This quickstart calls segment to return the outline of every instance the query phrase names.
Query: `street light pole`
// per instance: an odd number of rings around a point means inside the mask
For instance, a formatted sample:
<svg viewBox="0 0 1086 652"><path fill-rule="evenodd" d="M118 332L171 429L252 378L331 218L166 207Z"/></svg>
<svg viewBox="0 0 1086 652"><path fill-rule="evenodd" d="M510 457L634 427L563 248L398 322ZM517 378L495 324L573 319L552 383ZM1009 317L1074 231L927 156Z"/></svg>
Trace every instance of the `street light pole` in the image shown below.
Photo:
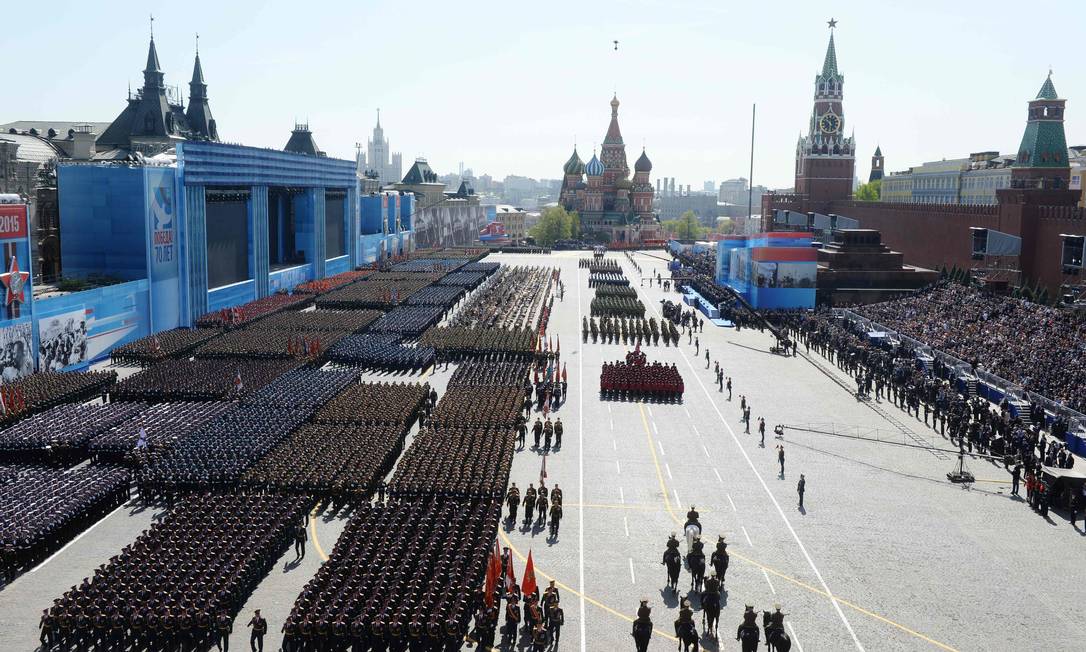
<svg viewBox="0 0 1086 652"><path fill-rule="evenodd" d="M748 183L748 225L752 216L753 173L754 153L755 124L756 116L756 102L752 107L751 145L750 158L750 167Z"/></svg>

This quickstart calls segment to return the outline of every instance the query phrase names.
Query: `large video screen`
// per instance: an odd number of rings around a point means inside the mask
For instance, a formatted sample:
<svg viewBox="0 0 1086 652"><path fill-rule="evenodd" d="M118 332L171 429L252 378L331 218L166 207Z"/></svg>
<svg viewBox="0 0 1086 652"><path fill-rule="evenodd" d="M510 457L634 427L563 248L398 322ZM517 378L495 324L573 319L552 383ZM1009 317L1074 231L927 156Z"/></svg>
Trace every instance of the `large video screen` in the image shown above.
<svg viewBox="0 0 1086 652"><path fill-rule="evenodd" d="M246 200L234 201L210 201L206 204L208 288L215 288L249 279L248 242L248 213Z"/></svg>
<svg viewBox="0 0 1086 652"><path fill-rule="evenodd" d="M345 227L344 223L345 209L345 195L339 195L327 194L325 204L325 222L326 258L330 259L341 256L346 255L345 240Z"/></svg>

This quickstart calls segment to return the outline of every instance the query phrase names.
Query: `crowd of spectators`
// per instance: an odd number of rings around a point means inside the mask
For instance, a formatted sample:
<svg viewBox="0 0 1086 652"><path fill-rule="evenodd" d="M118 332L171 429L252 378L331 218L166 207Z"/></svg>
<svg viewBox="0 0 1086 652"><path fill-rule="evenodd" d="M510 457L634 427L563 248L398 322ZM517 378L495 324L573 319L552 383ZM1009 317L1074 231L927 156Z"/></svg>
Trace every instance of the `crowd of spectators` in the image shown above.
<svg viewBox="0 0 1086 652"><path fill-rule="evenodd" d="M1081 314L1005 296L991 294L945 280L920 293L893 301L865 306L855 310L861 315L888 328L909 336L937 350L947 353L983 370L1080 412L1086 413L1086 321Z"/></svg>

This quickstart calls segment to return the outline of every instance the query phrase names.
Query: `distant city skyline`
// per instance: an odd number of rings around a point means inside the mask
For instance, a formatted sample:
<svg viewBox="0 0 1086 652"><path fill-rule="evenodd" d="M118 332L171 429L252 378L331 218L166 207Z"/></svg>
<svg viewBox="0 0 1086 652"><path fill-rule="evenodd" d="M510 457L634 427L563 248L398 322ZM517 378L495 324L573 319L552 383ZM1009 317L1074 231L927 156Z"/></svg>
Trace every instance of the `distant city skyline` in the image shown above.
<svg viewBox="0 0 1086 652"><path fill-rule="evenodd" d="M632 156L643 143L654 163L653 178L667 175L699 189L702 180L748 176L751 104L758 102L754 183L771 187L791 187L796 139L808 119L812 80L825 50L828 19L836 18L837 55L845 81L844 107L856 136L857 177L867 180L871 154L881 145L888 172L981 150L1016 151L1026 107L1052 66L1055 81L1068 100L1067 129L1069 145L1086 141L1086 107L1077 110L1077 90L1086 86L1075 36L1086 10L1076 4L1029 13L1010 2L989 2L983 9L921 0L890 8L857 1L794 7L783 17L770 7L639 0L587 4L558 1L542 12L508 3L434 4L420 15L405 16L399 3L327 3L317 15L299 17L297 5L269 1L257 13L249 6L195 0L184 7L160 2L117 2L106 12L85 12L82 4L60 1L53 14L82 16L78 21L23 22L5 38L5 52L33 54L25 69L12 66L0 123L22 120L110 121L122 106L129 84L139 87L149 28L147 12L153 12L156 43L167 84L186 90L198 33L210 101L223 141L281 149L295 122L307 122L327 155L352 160L355 142L367 142L378 106L385 132L408 162L422 155L438 170L456 170L461 161L480 174L556 179L575 142L586 161L604 137L612 92L622 101L622 124L637 140L627 144ZM365 31L366 52L383 54L376 60L358 55L360 29ZM1029 38L1030 48L994 47L1023 40Z"/></svg>

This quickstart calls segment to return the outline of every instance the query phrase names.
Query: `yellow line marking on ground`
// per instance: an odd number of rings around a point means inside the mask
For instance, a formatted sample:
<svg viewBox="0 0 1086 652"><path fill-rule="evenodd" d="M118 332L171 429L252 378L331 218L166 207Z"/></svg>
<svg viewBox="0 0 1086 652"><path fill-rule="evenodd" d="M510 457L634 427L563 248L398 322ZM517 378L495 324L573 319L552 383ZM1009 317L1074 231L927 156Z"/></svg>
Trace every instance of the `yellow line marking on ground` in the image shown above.
<svg viewBox="0 0 1086 652"><path fill-rule="evenodd" d="M311 540L314 547L320 558L324 561L328 561L329 557L325 552L321 546L317 535L316 524L317 516L320 503L316 504L310 512L310 520Z"/></svg>
<svg viewBox="0 0 1086 652"><path fill-rule="evenodd" d="M602 603L588 596L565 584L543 571L536 564L535 573L548 581L553 580L558 587L582 599L596 607L631 623L635 622L633 618ZM505 546L509 548L522 562L526 560L526 556L517 549L508 537L504 530L499 528L499 533ZM654 628L655 633L672 641L679 641L676 637L660 629Z"/></svg>
<svg viewBox="0 0 1086 652"><path fill-rule="evenodd" d="M842 604L860 613L866 615L949 652L958 652L955 648L935 640L905 626L834 595L832 597ZM645 415L644 408L639 405L641 415L648 442L648 446L653 459L666 510L676 524L680 525L684 522L677 517L671 505L670 500L663 477L650 429ZM792 577L743 555L737 552L729 551L730 555L804 589L827 598L831 596L823 590Z"/></svg>

